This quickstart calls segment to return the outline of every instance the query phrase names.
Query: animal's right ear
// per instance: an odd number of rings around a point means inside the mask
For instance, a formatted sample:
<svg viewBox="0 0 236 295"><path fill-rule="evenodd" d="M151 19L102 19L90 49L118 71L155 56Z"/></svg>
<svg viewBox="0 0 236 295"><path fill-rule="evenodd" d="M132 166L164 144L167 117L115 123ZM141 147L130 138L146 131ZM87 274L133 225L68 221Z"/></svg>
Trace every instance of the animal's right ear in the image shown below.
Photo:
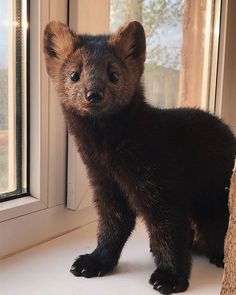
<svg viewBox="0 0 236 295"><path fill-rule="evenodd" d="M61 22L55 21L49 22L44 31L44 51L46 63L47 71L50 77L55 78L63 62L73 50L75 50L76 37L75 33L70 30L68 26L61 23Z"/></svg>

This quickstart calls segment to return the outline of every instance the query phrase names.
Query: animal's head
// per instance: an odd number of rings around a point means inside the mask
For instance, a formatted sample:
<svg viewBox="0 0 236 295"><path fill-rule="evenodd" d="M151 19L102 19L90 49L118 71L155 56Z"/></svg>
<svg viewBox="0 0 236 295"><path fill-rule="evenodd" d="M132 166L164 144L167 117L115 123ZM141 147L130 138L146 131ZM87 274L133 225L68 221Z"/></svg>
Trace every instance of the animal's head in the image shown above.
<svg viewBox="0 0 236 295"><path fill-rule="evenodd" d="M87 115L98 116L115 112L129 104L135 91L139 84L140 79L143 72L146 48L145 41L145 34L142 25L138 22L134 21L121 28L115 33L111 35L90 36L88 35L77 35L65 25L59 22L53 21L46 26L44 34L44 50L48 74L54 82L62 104L66 109L75 111L82 115Z"/></svg>

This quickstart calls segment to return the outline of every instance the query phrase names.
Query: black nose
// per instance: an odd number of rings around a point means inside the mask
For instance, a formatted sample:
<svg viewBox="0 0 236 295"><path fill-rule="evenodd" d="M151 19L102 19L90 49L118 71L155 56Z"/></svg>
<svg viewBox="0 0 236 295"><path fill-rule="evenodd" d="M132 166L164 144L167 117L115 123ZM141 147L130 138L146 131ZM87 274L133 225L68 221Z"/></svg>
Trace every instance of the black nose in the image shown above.
<svg viewBox="0 0 236 295"><path fill-rule="evenodd" d="M86 98L88 99L86 100L92 103L97 103L101 101L102 99L102 94L99 92L93 91L89 91L87 94Z"/></svg>

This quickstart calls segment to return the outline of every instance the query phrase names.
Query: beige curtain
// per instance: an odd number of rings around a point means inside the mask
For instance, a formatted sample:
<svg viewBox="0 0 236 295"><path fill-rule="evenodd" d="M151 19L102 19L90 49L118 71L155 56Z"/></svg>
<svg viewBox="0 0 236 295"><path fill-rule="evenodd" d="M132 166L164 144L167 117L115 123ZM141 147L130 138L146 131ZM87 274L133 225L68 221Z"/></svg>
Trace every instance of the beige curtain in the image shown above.
<svg viewBox="0 0 236 295"><path fill-rule="evenodd" d="M179 95L178 106L201 106L201 99L203 95L202 91L204 64L205 46L205 42L204 40L206 32L205 31L207 7L207 0L202 0L198 1L192 0L185 0L184 3L183 31L183 39L181 55L181 67L180 74L179 91Z"/></svg>
<svg viewBox="0 0 236 295"><path fill-rule="evenodd" d="M229 200L229 204L230 216L229 225L225 241L225 263L223 281L222 286L221 295L235 295L236 293L236 163L235 161L235 166L231 182Z"/></svg>

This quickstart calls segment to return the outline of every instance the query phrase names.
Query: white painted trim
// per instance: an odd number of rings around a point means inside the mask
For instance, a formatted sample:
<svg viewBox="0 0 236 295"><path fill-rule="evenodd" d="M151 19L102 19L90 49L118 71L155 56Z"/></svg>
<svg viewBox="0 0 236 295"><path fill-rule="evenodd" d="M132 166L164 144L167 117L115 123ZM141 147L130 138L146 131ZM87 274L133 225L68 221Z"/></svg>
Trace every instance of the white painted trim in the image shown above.
<svg viewBox="0 0 236 295"><path fill-rule="evenodd" d="M52 207L61 204L65 204L66 200L66 192L67 170L67 137L66 128L62 111L56 92L53 85L49 80L49 89L48 96L49 94L48 105L49 112L48 123L48 148L46 152L48 157L48 192L48 207ZM50 20L59 20L63 22L63 23L67 23L67 10L68 6L67 4L67 0L60 0L60 5L58 5L58 0L51 0L46 2L46 3L50 2L50 8L49 6L50 16ZM44 61L44 56L43 59L43 75L48 78ZM45 24L43 24L43 29L44 31Z"/></svg>
<svg viewBox="0 0 236 295"><path fill-rule="evenodd" d="M66 209L62 204L45 210L39 211L10 220L9 221L0 223L1 242L0 245L0 259L7 256L29 248L43 242L51 239L82 226L94 221L97 219L96 213L94 209L90 207L76 212ZM20 228L22 230L16 230L16 228Z"/></svg>
<svg viewBox="0 0 236 295"><path fill-rule="evenodd" d="M109 33L110 27L110 1L108 0L92 1L94 0L70 0L70 27L74 30L79 33L98 34L105 33ZM85 208L92 205L92 191L89 185L86 169L78 153L74 143L73 138L69 135L68 146L68 174L67 197L67 208L74 210Z"/></svg>
<svg viewBox="0 0 236 295"><path fill-rule="evenodd" d="M219 61L219 50L220 46L219 45L220 41L221 23L222 9L223 3L222 5L222 0L215 0L214 3L214 15L213 24L212 39L211 60L210 66L209 87L209 95L208 104L207 108L210 112L215 113L216 102L217 82L217 76Z"/></svg>
<svg viewBox="0 0 236 295"><path fill-rule="evenodd" d="M221 19L220 38L219 57L217 82L216 97L215 110L215 114L220 117L221 117L222 111L222 100L223 94L224 74L225 55L226 53L226 40L227 24L228 4L228 0L222 0Z"/></svg>
<svg viewBox="0 0 236 295"><path fill-rule="evenodd" d="M49 92L49 81L45 71L44 58L42 50L43 46L42 42L43 30L50 18L50 12L49 1L42 0L38 1L31 1L30 14L30 26L31 30L30 49L30 69L31 73L30 86L30 152L31 150L30 159L30 194L36 198L37 198L47 206L48 198L48 157L49 139L48 135L49 129L49 99L50 101Z"/></svg>
<svg viewBox="0 0 236 295"><path fill-rule="evenodd" d="M201 108L208 110L213 113L215 113L216 103L217 82L218 82L217 78L219 61L219 50L221 27L222 10L224 5L222 0L207 0L206 15L206 21L205 38L204 45L205 43L204 58L204 62L202 90Z"/></svg>
<svg viewBox="0 0 236 295"><path fill-rule="evenodd" d="M0 223L8 220L14 218L40 210L41 210L46 208L45 204L36 198L35 198L31 196L27 196L21 198L0 203Z"/></svg>
<svg viewBox="0 0 236 295"><path fill-rule="evenodd" d="M203 64L203 68L202 89L201 108L206 109L208 109L209 98L210 78L211 67L212 53L212 45L213 39L212 37L214 28L212 28L214 24L213 25L214 9L214 4L217 0L210 0L206 2L206 11L205 16L204 33L205 31L204 37L205 35L204 42L204 49Z"/></svg>

